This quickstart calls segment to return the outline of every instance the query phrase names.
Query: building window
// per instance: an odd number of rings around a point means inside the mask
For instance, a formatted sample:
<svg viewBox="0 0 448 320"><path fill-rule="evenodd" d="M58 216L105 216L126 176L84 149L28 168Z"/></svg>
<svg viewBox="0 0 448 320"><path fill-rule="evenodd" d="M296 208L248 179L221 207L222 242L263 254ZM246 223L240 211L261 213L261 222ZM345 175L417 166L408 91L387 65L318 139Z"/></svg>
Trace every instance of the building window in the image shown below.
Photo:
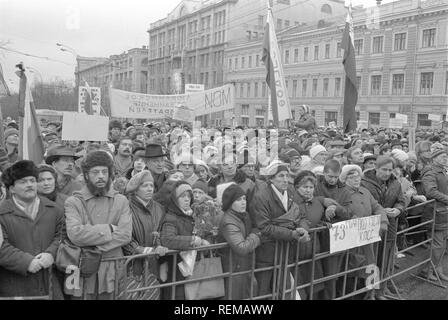
<svg viewBox="0 0 448 320"><path fill-rule="evenodd" d="M378 126L380 123L380 113L374 113L370 112L369 115L369 125L373 125Z"/></svg>
<svg viewBox="0 0 448 320"><path fill-rule="evenodd" d="M356 111L356 120L359 121L360 121L360 112L358 111Z"/></svg>
<svg viewBox="0 0 448 320"><path fill-rule="evenodd" d="M317 96L317 95L318 79L313 79L312 91L312 95L313 97Z"/></svg>
<svg viewBox="0 0 448 320"><path fill-rule="evenodd" d="M266 89L267 87L266 82L263 81L262 84L262 97L266 97Z"/></svg>
<svg viewBox="0 0 448 320"><path fill-rule="evenodd" d="M357 39L359 40L355 40L354 43L355 55L359 55L363 54L363 39Z"/></svg>
<svg viewBox="0 0 448 320"><path fill-rule="evenodd" d="M356 84L358 92L360 91L362 82L362 78L361 76L357 76L357 82Z"/></svg>
<svg viewBox="0 0 448 320"><path fill-rule="evenodd" d="M324 4L323 6L322 4L321 11L321 12L326 13L331 15L332 13L332 9L330 5L326 4Z"/></svg>
<svg viewBox="0 0 448 320"><path fill-rule="evenodd" d="M277 30L281 30L282 28L282 19L277 19Z"/></svg>
<svg viewBox="0 0 448 320"><path fill-rule="evenodd" d="M394 46L394 51L398 51L405 50L406 46L406 33L397 33L396 35L395 33Z"/></svg>
<svg viewBox="0 0 448 320"><path fill-rule="evenodd" d="M256 116L263 116L264 118L264 109L256 109Z"/></svg>
<svg viewBox="0 0 448 320"><path fill-rule="evenodd" d="M254 85L254 97L257 98L258 96L258 84L259 86L258 82L255 82Z"/></svg>
<svg viewBox="0 0 448 320"><path fill-rule="evenodd" d="M241 118L242 122L242 125L247 126L249 125L249 118L247 117L243 117Z"/></svg>
<svg viewBox="0 0 448 320"><path fill-rule="evenodd" d="M373 37L372 53L374 54L378 53L382 53L383 51L383 36L375 36L377 37Z"/></svg>
<svg viewBox="0 0 448 320"><path fill-rule="evenodd" d="M247 84L247 93L246 97L249 98L250 98L251 94L251 84L249 81Z"/></svg>
<svg viewBox="0 0 448 320"><path fill-rule="evenodd" d="M403 94L404 84L404 74L395 74L393 75L392 88L392 94L395 95L401 95Z"/></svg>
<svg viewBox="0 0 448 320"><path fill-rule="evenodd" d="M235 58L235 62L234 65L236 71L238 68L238 58Z"/></svg>
<svg viewBox="0 0 448 320"><path fill-rule="evenodd" d="M258 15L258 26L264 26L264 16L262 15Z"/></svg>
<svg viewBox="0 0 448 320"><path fill-rule="evenodd" d="M293 80L293 86L292 93L292 97L295 98L297 97L298 82L297 80Z"/></svg>
<svg viewBox="0 0 448 320"><path fill-rule="evenodd" d="M240 83L240 95L238 96L243 97L244 95L244 83Z"/></svg>
<svg viewBox="0 0 448 320"><path fill-rule="evenodd" d="M241 114L244 115L249 115L249 105L247 104L243 104L241 110Z"/></svg>
<svg viewBox="0 0 448 320"><path fill-rule="evenodd" d="M330 122L335 122L337 125L337 118L338 112L330 111L326 111L325 114L325 125L328 126Z"/></svg>
<svg viewBox="0 0 448 320"><path fill-rule="evenodd" d="M436 29L434 28L430 29L423 30L422 45L423 48L434 47L435 45L435 37Z"/></svg>
<svg viewBox="0 0 448 320"><path fill-rule="evenodd" d="M381 75L375 75L371 77L371 95L380 95L381 93Z"/></svg>
<svg viewBox="0 0 448 320"><path fill-rule="evenodd" d="M335 78L335 90L334 95L336 96L340 96L341 86L341 78L337 77L339 78Z"/></svg>
<svg viewBox="0 0 448 320"><path fill-rule="evenodd" d="M252 56L249 56L248 61L248 68L252 68Z"/></svg>
<svg viewBox="0 0 448 320"><path fill-rule="evenodd" d="M242 57L241 60L241 69L244 69L245 67L245 57Z"/></svg>
<svg viewBox="0 0 448 320"><path fill-rule="evenodd" d="M306 97L307 93L307 79L303 79L302 82L302 96L305 97Z"/></svg>
<svg viewBox="0 0 448 320"><path fill-rule="evenodd" d="M285 50L284 62L285 64L289 64L289 50Z"/></svg>
<svg viewBox="0 0 448 320"><path fill-rule="evenodd" d="M396 117L396 113L389 113L389 118L391 119L395 119Z"/></svg>
<svg viewBox="0 0 448 320"><path fill-rule="evenodd" d="M324 97L328 96L328 92L329 80L328 78L324 78L323 81L323 95Z"/></svg>
<svg viewBox="0 0 448 320"><path fill-rule="evenodd" d="M309 49L310 48L306 47L304 49L304 61L308 61L308 53Z"/></svg>
<svg viewBox="0 0 448 320"><path fill-rule="evenodd" d="M256 55L256 59L255 64L256 67L259 67L259 64L260 60L259 55Z"/></svg>
<svg viewBox="0 0 448 320"><path fill-rule="evenodd" d="M330 44L326 44L325 49L325 59L329 59L330 57Z"/></svg>
<svg viewBox="0 0 448 320"><path fill-rule="evenodd" d="M342 51L341 42L338 42L337 45L337 52L336 56L339 58L340 57L342 57Z"/></svg>
<svg viewBox="0 0 448 320"><path fill-rule="evenodd" d="M421 73L420 90L420 95L431 95L433 87L433 77L434 73L432 72L423 72L425 73Z"/></svg>
<svg viewBox="0 0 448 320"><path fill-rule="evenodd" d="M417 121L417 125L418 127L423 126L430 126L432 125L431 120L428 120L428 114L418 114Z"/></svg>
<svg viewBox="0 0 448 320"><path fill-rule="evenodd" d="M290 21L289 20L285 20L285 25L284 23L285 28L288 28L290 25Z"/></svg>
<svg viewBox="0 0 448 320"><path fill-rule="evenodd" d="M319 56L319 46L315 46L314 49L314 60L318 60Z"/></svg>
<svg viewBox="0 0 448 320"><path fill-rule="evenodd" d="M295 49L294 50L294 63L298 63L299 59L299 49L297 48Z"/></svg>

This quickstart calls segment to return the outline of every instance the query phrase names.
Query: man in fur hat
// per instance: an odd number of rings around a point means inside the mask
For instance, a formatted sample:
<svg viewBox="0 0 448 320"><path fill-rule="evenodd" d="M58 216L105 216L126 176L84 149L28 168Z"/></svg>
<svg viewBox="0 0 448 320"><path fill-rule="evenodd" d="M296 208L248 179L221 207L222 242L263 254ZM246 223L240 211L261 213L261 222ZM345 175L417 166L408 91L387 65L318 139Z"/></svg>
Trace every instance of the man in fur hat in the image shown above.
<svg viewBox="0 0 448 320"><path fill-rule="evenodd" d="M37 192L37 186L38 170L32 161L25 160L17 162L5 170L2 179L11 196L0 205L0 227L2 231L4 240L0 250L0 297L27 296L41 296L48 295L49 285L48 269L53 265L61 237L64 220L64 213L58 205L44 197L38 197ZM54 274L52 279L53 299L62 299L62 292Z"/></svg>
<svg viewBox="0 0 448 320"><path fill-rule="evenodd" d="M122 247L131 241L132 223L128 200L111 187L113 175L113 160L111 155L104 151L100 150L89 153L82 164L82 171L86 184L81 190L74 193L72 197L68 198L65 203L66 226L68 238L77 246L96 246L102 253L102 259L123 257ZM75 289L71 291L66 288L66 293L80 298L83 289L87 290L87 299L94 300L113 299L114 283L116 275L113 261L101 262L98 272L89 278L81 278L80 290Z"/></svg>

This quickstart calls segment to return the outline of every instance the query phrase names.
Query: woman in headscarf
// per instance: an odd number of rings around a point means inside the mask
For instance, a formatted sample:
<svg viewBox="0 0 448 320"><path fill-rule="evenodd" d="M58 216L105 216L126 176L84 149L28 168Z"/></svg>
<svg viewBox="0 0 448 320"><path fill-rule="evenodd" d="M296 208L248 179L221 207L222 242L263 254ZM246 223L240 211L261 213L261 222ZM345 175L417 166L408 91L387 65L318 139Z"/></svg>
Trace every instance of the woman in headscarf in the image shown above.
<svg viewBox="0 0 448 320"><path fill-rule="evenodd" d="M261 234L258 229L253 229L251 220L246 210L246 196L243 190L238 185L234 184L226 188L223 193L222 208L225 212L220 224L219 231L219 242L227 242L231 248L221 250L223 272L230 272L235 273L250 270L256 266L252 265L254 250L259 246ZM248 273L232 277L232 293L226 292L226 299L235 300L250 299L251 289L251 274ZM252 289L253 297L257 295L257 286L256 279L254 279ZM229 288L228 278L225 278L226 283L225 288ZM230 255L232 263L230 267Z"/></svg>
<svg viewBox="0 0 448 320"><path fill-rule="evenodd" d="M57 173L53 167L45 164L38 165L39 174L37 187L39 195L44 196L50 200L57 203L62 208L64 208L64 204L68 197L68 196L57 191Z"/></svg>
<svg viewBox="0 0 448 320"><path fill-rule="evenodd" d="M182 250L180 251L190 250L196 247L208 245L210 243L195 235L193 212L191 208L193 200L193 194L191 186L186 181L178 181L173 186L170 196L170 201L168 205L167 211L161 223L161 244L166 247L173 250ZM177 261L174 265L172 259L168 259L168 281L171 281L174 271L176 274L176 281L186 280L177 266L177 263L181 262L182 258L178 254ZM185 300L184 285L177 285L175 289L175 300ZM171 286L162 290L162 295L163 299L171 299Z"/></svg>

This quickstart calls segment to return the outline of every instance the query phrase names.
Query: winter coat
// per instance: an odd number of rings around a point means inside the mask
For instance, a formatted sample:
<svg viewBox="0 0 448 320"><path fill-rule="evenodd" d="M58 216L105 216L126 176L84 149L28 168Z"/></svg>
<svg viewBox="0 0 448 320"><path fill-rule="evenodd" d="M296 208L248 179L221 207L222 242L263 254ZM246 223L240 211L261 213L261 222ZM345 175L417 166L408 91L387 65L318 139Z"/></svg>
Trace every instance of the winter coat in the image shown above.
<svg viewBox="0 0 448 320"><path fill-rule="evenodd" d="M153 200L152 199L146 207L134 194L129 197L129 204L132 217L132 239L130 243L123 248L127 255L142 254L144 247L154 247L154 237L153 232L158 232L162 220L165 214L165 209L160 204Z"/></svg>
<svg viewBox="0 0 448 320"><path fill-rule="evenodd" d="M193 249L192 245L194 228L194 220L192 216L186 216L175 203L174 194L176 192L172 192L171 197L171 202L161 223L161 230L160 234L161 238L161 245L173 250L187 251ZM168 267L168 282L171 282L174 271L176 274L176 281L186 280L176 265L183 260L180 256L181 255L177 255L177 260L174 265L172 256L167 257ZM175 300L185 300L184 285L177 285L175 289ZM172 300L171 295L172 289L169 287L165 288L162 288L162 298Z"/></svg>
<svg viewBox="0 0 448 320"><path fill-rule="evenodd" d="M162 172L161 174L157 174L151 171L154 181L154 193L157 193L162 187L164 183L167 179L168 178L166 172Z"/></svg>
<svg viewBox="0 0 448 320"><path fill-rule="evenodd" d="M298 121L296 122L295 126L301 129L303 129L307 131L308 133L313 132L316 130L316 122L314 117L307 113L303 115L302 115Z"/></svg>
<svg viewBox="0 0 448 320"><path fill-rule="evenodd" d="M111 187L105 196L97 197L91 194L86 186L65 201L65 214L66 218L67 234L72 243L78 246L96 246L102 253L102 259L123 257L123 252L122 247L126 245L131 241L132 229L132 219L128 201L125 196L121 195ZM114 261L101 262L98 273L86 279L81 279L85 284L88 294L103 293L112 293L114 290L114 283L116 275L115 265ZM76 296L82 293L82 283L80 289L72 293ZM116 230L112 233L110 225L118 226ZM98 278L98 286L97 291L95 291L96 278Z"/></svg>
<svg viewBox="0 0 448 320"><path fill-rule="evenodd" d="M423 169L422 176L422 183L427 200L436 199L435 206L435 230L439 231L444 230L448 230L448 176L444 168L435 164L428 166ZM432 219L433 215L434 204L425 208L424 213L423 220L428 220Z"/></svg>
<svg viewBox="0 0 448 320"><path fill-rule="evenodd" d="M58 184L58 192L68 196L70 196L76 191L77 191L81 190L82 186L82 185L73 178L66 176L67 180L65 184L61 185L62 184Z"/></svg>
<svg viewBox="0 0 448 320"><path fill-rule="evenodd" d="M0 297L27 296L42 296L48 294L49 282L49 273L47 268L34 274L28 272L27 270L34 257L40 253L46 252L51 254L55 261L58 247L64 227L64 215L62 209L53 202L44 197L40 197L40 204L35 220L33 220L17 207L12 199L5 200L0 206L0 226L2 230L4 241L0 249ZM62 299L62 290L61 286L56 279L55 272L52 270L53 299Z"/></svg>
<svg viewBox="0 0 448 320"><path fill-rule="evenodd" d="M376 177L376 169L365 172L365 173L362 179L361 185L366 188L380 205L384 208L395 208L399 210L401 214L405 214L405 198L401 188L401 184L393 174L383 186L381 183ZM396 237L398 217L394 218L388 217L389 223L387 238L390 242Z"/></svg>
<svg viewBox="0 0 448 320"><path fill-rule="evenodd" d="M348 220L355 217L358 218L381 214L381 225L388 225L388 219L383 208L375 199L366 188L360 186L357 190L346 185L342 190L339 200L341 205L348 209L341 214L336 210L336 216L341 220ZM352 260L357 260L355 267L376 263L373 244L370 244L352 249L351 253L351 257L357 257ZM366 273L361 273L357 276L366 276Z"/></svg>
<svg viewBox="0 0 448 320"><path fill-rule="evenodd" d="M222 261L223 272L230 272L235 273L252 269L253 254L255 254L255 249L260 245L260 239L252 230L252 224L248 213L237 213L232 210L228 210L223 216L219 228L219 242L228 242L230 249L222 249L220 253ZM226 299L236 300L247 299L250 297L251 285L251 273L231 277L232 279L232 293L226 292ZM254 278L253 296L256 296L257 290L256 280ZM230 260L230 250L232 253L232 262L231 269L229 268ZM225 289L229 288L228 277L226 279ZM253 231L258 232L258 230Z"/></svg>
<svg viewBox="0 0 448 320"><path fill-rule="evenodd" d="M314 193L315 196L322 196L326 198L330 198L336 200L336 202L344 186L339 180L336 185L329 185L326 181L324 176L320 175L318 176L317 177L317 184Z"/></svg>
<svg viewBox="0 0 448 320"><path fill-rule="evenodd" d="M264 266L274 264L275 243L271 240L290 241L295 241L293 237L293 231L298 227L309 229L310 222L306 218L305 213L300 211L297 205L298 200L298 195L292 186L288 186L288 211L293 210L299 210L299 215L296 220L289 223L278 223L275 219L287 213L281 201L272 189L271 182L262 184L255 192L252 200L249 206L249 213L254 224L262 233L262 240L270 240L260 246L257 250L257 263ZM295 252L293 249L289 251Z"/></svg>

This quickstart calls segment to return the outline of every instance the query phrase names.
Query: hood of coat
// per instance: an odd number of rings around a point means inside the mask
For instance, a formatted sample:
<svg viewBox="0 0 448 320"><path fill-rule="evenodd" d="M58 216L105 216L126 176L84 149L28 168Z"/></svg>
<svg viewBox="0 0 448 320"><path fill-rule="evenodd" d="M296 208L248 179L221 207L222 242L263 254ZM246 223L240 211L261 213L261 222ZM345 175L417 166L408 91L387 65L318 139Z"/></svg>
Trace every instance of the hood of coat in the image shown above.
<svg viewBox="0 0 448 320"><path fill-rule="evenodd" d="M181 185L187 183L184 181L177 181L172 187L172 188L169 199L170 199L167 210L174 214L181 217L189 217L180 209L176 195L176 189ZM190 202L190 209L193 202L193 197Z"/></svg>

